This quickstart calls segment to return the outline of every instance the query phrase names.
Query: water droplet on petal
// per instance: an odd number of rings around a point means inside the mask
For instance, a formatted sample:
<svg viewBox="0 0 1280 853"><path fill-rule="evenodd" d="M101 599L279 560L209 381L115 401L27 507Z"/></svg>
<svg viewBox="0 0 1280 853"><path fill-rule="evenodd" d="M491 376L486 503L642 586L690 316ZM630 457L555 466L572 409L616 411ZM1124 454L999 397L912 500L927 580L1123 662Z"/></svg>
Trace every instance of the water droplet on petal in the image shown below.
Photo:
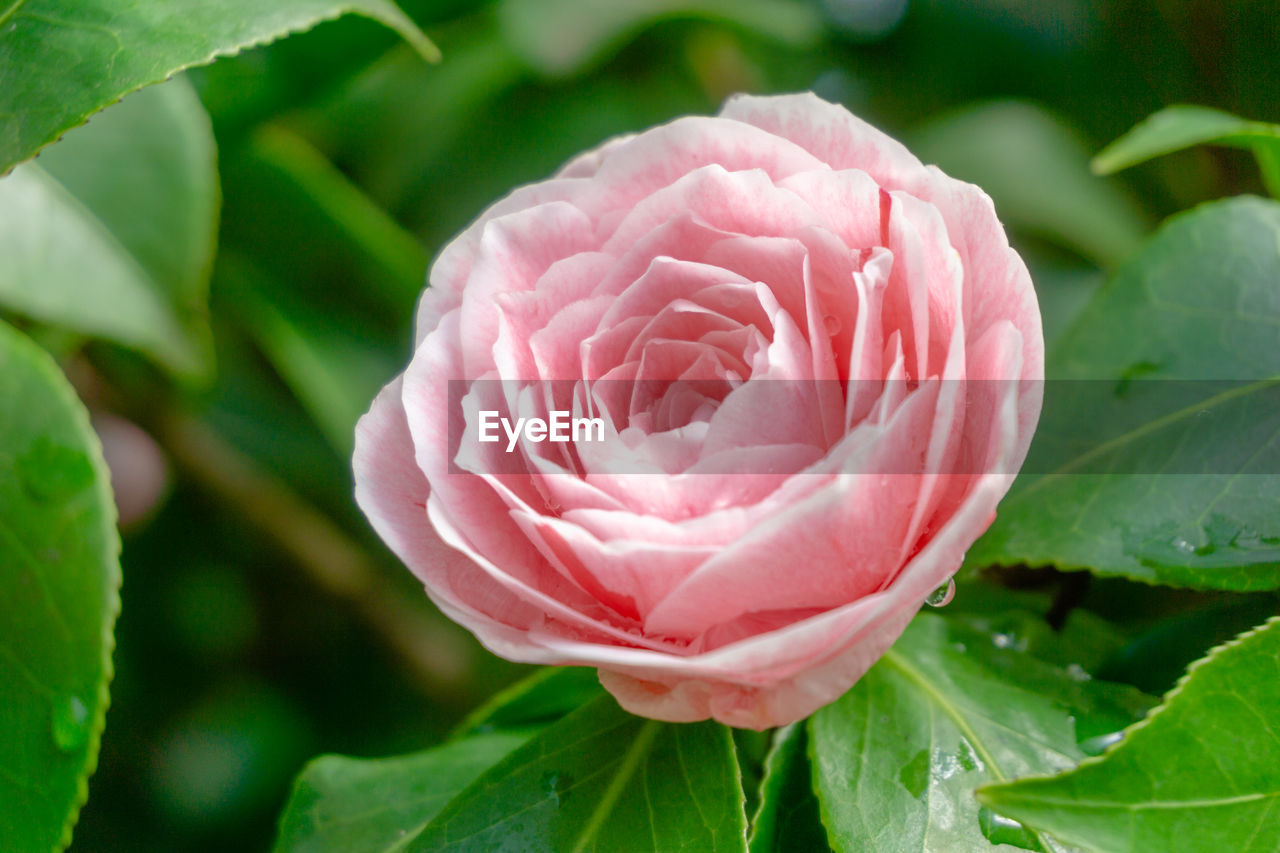
<svg viewBox="0 0 1280 853"><path fill-rule="evenodd" d="M52 714L52 734L56 746L63 752L71 752L83 746L88 739L89 729L89 713L85 704L78 696L74 695L55 702Z"/></svg>
<svg viewBox="0 0 1280 853"><path fill-rule="evenodd" d="M946 605L952 601L954 597L956 589L954 578L949 578L947 582L936 589L926 598L926 604L935 607L941 607Z"/></svg>

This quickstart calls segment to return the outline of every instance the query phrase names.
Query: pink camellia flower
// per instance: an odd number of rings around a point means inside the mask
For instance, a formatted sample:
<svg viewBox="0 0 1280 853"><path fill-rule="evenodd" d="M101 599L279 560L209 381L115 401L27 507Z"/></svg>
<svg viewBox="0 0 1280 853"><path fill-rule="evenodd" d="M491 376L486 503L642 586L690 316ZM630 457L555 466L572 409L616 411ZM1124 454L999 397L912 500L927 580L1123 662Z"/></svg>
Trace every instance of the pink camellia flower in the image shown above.
<svg viewBox="0 0 1280 853"><path fill-rule="evenodd" d="M357 428L356 498L380 535L419 578L436 604L498 654L521 662L597 666L602 683L629 711L669 721L715 720L757 729L797 720L844 693L896 639L927 597L957 570L968 547L987 528L1025 455L1040 411L1044 345L1034 289L983 191L923 165L897 142L838 107L809 95L731 98L717 117L690 117L608 143L571 161L551 180L518 189L489 209L439 254L419 307L415 351L406 371L383 390Z"/></svg>

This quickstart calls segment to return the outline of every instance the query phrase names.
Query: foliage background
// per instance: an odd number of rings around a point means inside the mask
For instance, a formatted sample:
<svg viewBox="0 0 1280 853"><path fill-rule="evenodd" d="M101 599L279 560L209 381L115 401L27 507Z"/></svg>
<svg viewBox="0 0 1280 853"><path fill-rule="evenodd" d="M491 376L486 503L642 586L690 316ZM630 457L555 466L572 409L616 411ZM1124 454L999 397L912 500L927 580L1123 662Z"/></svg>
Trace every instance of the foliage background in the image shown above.
<svg viewBox="0 0 1280 853"><path fill-rule="evenodd" d="M1165 216L1205 200L1262 190L1248 152L1200 148L1151 162L1113 179L1089 176L1088 157L1147 115L1170 103L1199 103L1257 119L1280 119L1280 17L1269 0L871 0L614 3L610 0L406 0L399 5L439 44L445 61L432 67L392 32L351 16L186 73L212 119L221 183L221 221L209 309L218 369L209 379L174 380L131 351L27 327L63 361L90 408L136 421L162 446L170 484L155 513L126 529L112 701L98 765L72 847L73 851L267 850L291 780L315 754L390 755L436 743L476 704L524 671L491 656L439 615L368 529L350 499L349 431L373 393L407 358L410 320L428 258L486 205L518 184L545 177L570 156L609 137L690 113L711 113L730 92L814 89L909 143L924 158L988 188L1034 274L1050 336L1063 328L1098 284ZM1073 608L1108 619L1122 634L1121 650L1104 661L1105 677L1160 695L1204 651L1276 612L1276 594L1202 593L1014 569L970 581L952 607L978 609L994 587L1010 588L1050 614ZM619 7L645 11L612 27Z"/></svg>

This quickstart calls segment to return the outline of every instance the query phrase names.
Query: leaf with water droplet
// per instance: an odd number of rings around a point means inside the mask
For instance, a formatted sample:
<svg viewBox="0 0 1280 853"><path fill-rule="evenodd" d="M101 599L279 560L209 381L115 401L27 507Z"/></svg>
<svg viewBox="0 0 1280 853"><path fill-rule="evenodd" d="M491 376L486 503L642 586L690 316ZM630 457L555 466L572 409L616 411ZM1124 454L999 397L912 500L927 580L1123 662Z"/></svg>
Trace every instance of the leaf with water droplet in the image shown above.
<svg viewBox="0 0 1280 853"><path fill-rule="evenodd" d="M1124 736L1123 731L1117 731L1085 739L1079 743L1080 751L1089 756L1101 755L1108 749L1122 740Z"/></svg>
<svg viewBox="0 0 1280 853"><path fill-rule="evenodd" d="M991 527L969 552L970 566L1057 566L1163 584L1246 591L1280 588L1280 558L1264 538L1276 536L1280 481L1280 356L1276 333L1280 320L1280 252L1280 203L1243 196L1205 205L1172 218L1097 294L1047 356L1044 409L1022 473L1002 503ZM1208 509L1225 521L1221 539L1206 537L1201 526ZM1249 530L1261 533L1257 544L1235 534Z"/></svg>
<svg viewBox="0 0 1280 853"><path fill-rule="evenodd" d="M0 833L5 851L50 850L67 843L96 760L111 672L112 629L119 604L118 538L107 470L84 408L51 358L19 333L0 321L0 446L17 452L7 455L0 450L0 650L0 688L7 731L0 741Z"/></svg>
<svg viewBox="0 0 1280 853"><path fill-rule="evenodd" d="M1213 514L1202 527L1182 532L1176 525L1166 522L1144 531L1127 532L1124 536L1125 550L1139 559L1144 565L1206 571L1213 570L1222 572L1241 569L1255 571L1267 567L1280 568L1280 536L1262 534L1253 528L1236 524L1222 514Z"/></svg>
<svg viewBox="0 0 1280 853"><path fill-rule="evenodd" d="M983 835L993 844L1005 844L1024 849L1043 852L1044 848L1035 834L1016 821L999 815L983 806L979 811L979 825Z"/></svg>
<svg viewBox="0 0 1280 853"><path fill-rule="evenodd" d="M1078 731L1110 731L1134 720L1151 701L1130 688L1095 680L1081 683L1059 667L1043 662L1013 644L1002 648L987 634L959 619L925 612L918 615L892 649L839 701L818 711L809 721L816 786L832 847L838 851L896 853L936 850L952 853L988 853L992 842L987 833L1013 830L989 819L985 829L973 793L975 786L1032 772L1070 767L1083 755L1077 747Z"/></svg>
<svg viewBox="0 0 1280 853"><path fill-rule="evenodd" d="M1280 792L1280 619L1274 616L1266 624L1217 649L1193 665L1180 683L1146 719L1123 732L1123 739L1100 756L1056 776L1024 778L980 789L977 794L984 805L1026 825L1050 832L1065 842L1086 849L1121 853L1273 850L1280 835L1280 812L1273 807Z"/></svg>

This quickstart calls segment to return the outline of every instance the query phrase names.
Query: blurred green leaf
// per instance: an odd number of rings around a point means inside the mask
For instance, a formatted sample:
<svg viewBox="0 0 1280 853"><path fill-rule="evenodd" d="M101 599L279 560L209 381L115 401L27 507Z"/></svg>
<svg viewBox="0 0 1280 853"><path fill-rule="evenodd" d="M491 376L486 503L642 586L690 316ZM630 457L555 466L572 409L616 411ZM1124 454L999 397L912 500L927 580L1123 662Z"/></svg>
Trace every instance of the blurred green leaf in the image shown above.
<svg viewBox="0 0 1280 853"><path fill-rule="evenodd" d="M493 767L455 798L418 836L404 843L405 851L490 851L503 848L622 853L660 850L745 851L746 831L742 789L731 735L726 727L710 722L674 725L635 717L620 709L612 697L603 696L560 720Z"/></svg>
<svg viewBox="0 0 1280 853"><path fill-rule="evenodd" d="M1154 850L1181 853L1208 851L1272 851L1280 834L1280 812L1274 808L1280 792L1280 621L1276 619L1220 648L1192 666L1184 680L1147 719L1127 730L1122 739L1102 756L1056 777L1020 779L1009 784L988 786L977 792L981 802L1002 814L1050 832L1065 841L1099 853L1143 853Z"/></svg>
<svg viewBox="0 0 1280 853"><path fill-rule="evenodd" d="M1007 227L1023 231L1073 251L1101 267L1114 267L1138 249L1152 225L1149 215L1119 186L1092 176L1089 169L1089 147L1062 118L1041 107L1021 101L996 101L968 107L930 122L909 137L916 154L955 177L977 184L993 198L998 215Z"/></svg>
<svg viewBox="0 0 1280 853"><path fill-rule="evenodd" d="M51 358L12 328L0 322L0 732L0 835L5 850L15 853L61 849L69 843L76 816L87 795L87 779L95 767L108 699L114 624L119 608L119 544L108 472L85 409Z"/></svg>
<svg viewBox="0 0 1280 853"><path fill-rule="evenodd" d="M298 204L312 208L315 218L323 219L330 238L340 239L350 247L368 285L392 310L410 312L425 285L427 254L422 244L368 197L304 138L280 126L267 125L254 134L248 154L261 169L275 173L272 189L278 186Z"/></svg>
<svg viewBox="0 0 1280 853"><path fill-rule="evenodd" d="M500 38L492 21L485 20L443 36L450 61L425 70L418 58L406 50L392 50L327 99L300 117L301 130L383 204L396 211L415 198L425 174L438 170L452 179L453 163L441 164L441 157L461 140L465 148L474 144L467 131L477 119L488 129L510 118L490 105L493 99L529 74L524 64ZM433 211L447 213L458 203L452 193L425 199Z"/></svg>
<svg viewBox="0 0 1280 853"><path fill-rule="evenodd" d="M1207 205L1173 219L1098 294L1048 357L1045 408L1023 472L1000 507L996 522L969 552L970 565L1051 565L1066 569L1084 568L1150 582L1245 591L1280 586L1280 528L1274 508L1280 497L1280 349L1275 344L1280 315L1280 203L1244 197Z"/></svg>
<svg viewBox="0 0 1280 853"><path fill-rule="evenodd" d="M786 853L792 851L815 853L829 849L826 834L820 819L818 802L813 790L810 766L806 753L808 738L805 724L801 722L777 729L765 763L764 777L760 789L759 804L752 821L749 847L750 853Z"/></svg>
<svg viewBox="0 0 1280 853"><path fill-rule="evenodd" d="M74 131L34 162L24 164L0 181L0 255L7 261L0 269L0 305L40 321L143 350L183 376L200 376L208 372L211 353L207 316L207 284L215 245L219 202L214 140L207 116L187 81L179 78L132 95Z"/></svg>
<svg viewBox="0 0 1280 853"><path fill-rule="evenodd" d="M0 13L0 96L0 175L99 110L138 88L164 79L183 69L266 42L351 11L375 19L395 29L426 58L437 59L436 48L391 0L281 0L267 5L249 0L144 0L100 0L92 5L62 0L13 0Z"/></svg>
<svg viewBox="0 0 1280 853"><path fill-rule="evenodd" d="M287 787L301 761L314 752L308 720L294 700L274 686L239 671L201 691L193 703L183 703L184 710L164 732L147 767L152 797L170 822L206 828L230 825L249 816L271 814L279 805L278 795Z"/></svg>
<svg viewBox="0 0 1280 853"><path fill-rule="evenodd" d="M352 454L355 424L377 392L392 375L398 365L383 357L377 348L354 335L331 315L306 308L299 300L274 305L269 294L277 289L266 283L263 273L232 252L220 260L218 284L234 306L233 310L257 346L308 413L336 453L344 459Z"/></svg>
<svg viewBox="0 0 1280 853"><path fill-rule="evenodd" d="M477 735L410 755L384 759L359 759L326 755L311 762L300 775L280 821L279 833L274 850L278 853L321 853L327 851L389 851L402 849L406 839L412 839L465 786L527 740L527 735L505 732Z"/></svg>
<svg viewBox="0 0 1280 853"><path fill-rule="evenodd" d="M806 47L817 43L823 35L822 19L814 4L786 0L500 0L498 18L506 39L531 67L548 76L566 76L580 72L624 44L632 36L658 21L673 18L691 18L727 22L787 44Z"/></svg>
<svg viewBox="0 0 1280 853"><path fill-rule="evenodd" d="M977 784L1072 767L1084 754L1078 742L1128 725L1150 705L1147 697L1128 687L1093 680L1042 662L990 635L933 614L918 615L892 649L841 699L817 712L809 722L815 785L832 848L843 851L986 851L999 842L1034 850L1061 850L1053 841L982 813L971 792Z"/></svg>
<svg viewBox="0 0 1280 853"><path fill-rule="evenodd" d="M1108 146L1092 160L1092 169L1099 174L1109 174L1166 154L1201 144L1211 144L1251 149L1257 158L1265 184L1272 195L1280 199L1280 125L1247 120L1217 109L1192 105L1173 105L1153 114Z"/></svg>
<svg viewBox="0 0 1280 853"><path fill-rule="evenodd" d="M1179 613L1166 603L1157 620L1119 648L1113 649L1097 667L1085 666L1100 678L1131 683L1143 691L1159 695L1172 687L1191 663L1205 655L1206 651L1229 640L1259 623L1280 610L1280 599L1273 594L1246 595L1221 593L1202 597L1200 604ZM1143 586L1139 591L1150 594L1151 588Z"/></svg>
<svg viewBox="0 0 1280 853"><path fill-rule="evenodd" d="M221 251L239 254L265 275L273 288L270 300L279 305L288 299L333 324L358 326L402 348L401 332L408 330L416 301L424 286L427 261L425 249L304 139L283 128L267 127L252 135L245 144L223 154L224 221Z"/></svg>

